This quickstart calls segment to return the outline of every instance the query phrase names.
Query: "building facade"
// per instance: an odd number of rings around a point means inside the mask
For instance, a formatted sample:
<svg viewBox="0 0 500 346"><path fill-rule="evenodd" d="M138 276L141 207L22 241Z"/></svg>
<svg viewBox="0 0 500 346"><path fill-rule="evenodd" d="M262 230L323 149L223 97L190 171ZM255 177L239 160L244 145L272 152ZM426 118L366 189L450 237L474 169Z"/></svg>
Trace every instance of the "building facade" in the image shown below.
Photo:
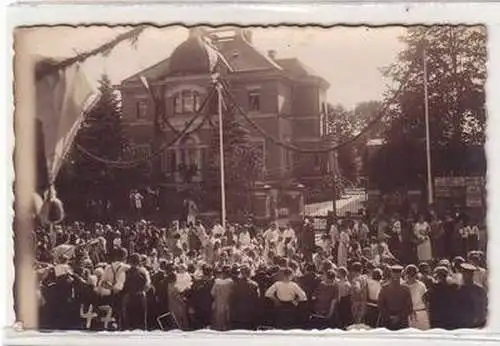
<svg viewBox="0 0 500 346"><path fill-rule="evenodd" d="M263 198L264 207L258 214L274 217L288 212L280 204L280 194L297 194L300 189L319 185L324 176L336 170L336 161L333 153L325 154L305 154L294 152L272 142L271 138L303 148L315 149L333 141L325 133L326 92L329 87L328 82L313 72L296 58L279 59L275 51L261 53L253 46L251 30L234 28L211 30L196 28L190 30L188 39L176 48L170 57L147 69L124 80L120 86L125 127L127 136L132 143L136 157L154 152L160 143L168 142L177 135L171 127L159 132L155 122L158 116L165 116L177 131L182 130L198 111L213 83L212 74L217 71L227 85L236 102L267 134L268 138L257 131L238 113L237 118L250 132L251 141L261 150L263 163L261 179L256 185L255 195ZM199 127L197 131L183 137L163 151L150 167L159 185L170 191L181 191L185 183L185 170L188 166L193 174L189 184L202 183L210 160L209 150L214 126L218 120L216 103L209 101L206 111L215 115L200 127L201 116L191 125L192 129ZM145 80L158 96L154 102L144 85ZM305 202L300 198L297 209Z"/></svg>

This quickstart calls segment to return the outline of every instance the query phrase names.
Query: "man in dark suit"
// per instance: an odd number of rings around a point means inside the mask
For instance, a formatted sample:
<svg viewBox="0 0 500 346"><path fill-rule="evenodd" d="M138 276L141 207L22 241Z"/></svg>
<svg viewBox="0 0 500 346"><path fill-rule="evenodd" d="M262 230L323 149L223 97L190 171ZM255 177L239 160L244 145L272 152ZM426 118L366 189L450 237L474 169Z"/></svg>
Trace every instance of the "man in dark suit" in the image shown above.
<svg viewBox="0 0 500 346"><path fill-rule="evenodd" d="M230 300L230 314L232 329L255 330L257 326L257 320L259 309L260 296L259 287L257 283L250 279L251 271L248 266L243 266L240 270L241 278L236 280L233 287Z"/></svg>
<svg viewBox="0 0 500 346"><path fill-rule="evenodd" d="M381 316L381 327L384 327L390 330L398 330L408 328L408 319L413 309L411 294L409 288L401 284L401 273L404 267L397 265L391 267L391 281L381 289L378 300L378 304Z"/></svg>
<svg viewBox="0 0 500 346"><path fill-rule="evenodd" d="M485 289L474 282L474 273L476 270L476 266L468 263L462 263L461 268L463 279L463 283L458 290L456 303L459 302L457 314L458 322L457 328L481 328L485 326L487 314L487 295Z"/></svg>
<svg viewBox="0 0 500 346"><path fill-rule="evenodd" d="M448 330L455 328L454 324L457 294L457 286L447 283L447 278L449 274L448 268L441 266L435 268L434 273L437 281L429 286L426 295L426 300L428 301L429 311L429 316L431 328L438 328Z"/></svg>
<svg viewBox="0 0 500 346"><path fill-rule="evenodd" d="M129 264L131 265L131 268L127 270L126 278L123 290L123 329L126 330L140 329L145 330L147 329L146 291L148 279L148 274L142 266L139 254L135 253L130 256Z"/></svg>
<svg viewBox="0 0 500 346"><path fill-rule="evenodd" d="M302 253L303 253L304 257L308 262L312 261L312 257L315 247L315 231L312 222L310 218L305 218L300 237L301 241L300 241Z"/></svg>

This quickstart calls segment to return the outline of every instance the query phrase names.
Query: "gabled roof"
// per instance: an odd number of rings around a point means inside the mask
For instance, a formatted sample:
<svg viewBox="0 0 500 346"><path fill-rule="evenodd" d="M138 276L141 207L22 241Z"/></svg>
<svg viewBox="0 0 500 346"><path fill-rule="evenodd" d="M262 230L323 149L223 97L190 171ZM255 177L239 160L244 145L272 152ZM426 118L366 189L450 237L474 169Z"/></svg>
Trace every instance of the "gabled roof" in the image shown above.
<svg viewBox="0 0 500 346"><path fill-rule="evenodd" d="M275 61L285 69L285 70L290 72L298 76L304 76L308 75L313 76L317 76L317 74L312 69L305 65L296 58L285 58L283 59L278 59Z"/></svg>
<svg viewBox="0 0 500 346"><path fill-rule="evenodd" d="M122 84L134 81L139 81L139 76L144 76L147 80L156 81L173 74L180 75L184 74L209 72L207 66L214 66L214 59L228 67L228 71L237 72L260 71L264 70L288 72L292 77L311 77L318 78L328 85L325 80L296 58L278 59L273 59L258 50L246 35L237 34L231 37L218 38L215 34L208 32L202 37L190 37L175 49L171 56L146 69L135 74L123 80Z"/></svg>
<svg viewBox="0 0 500 346"><path fill-rule="evenodd" d="M285 71L296 77L313 77L321 79L325 83L328 85L330 84L325 80L311 68L303 63L297 58L286 58L282 59L277 59L275 62L282 66Z"/></svg>
<svg viewBox="0 0 500 346"><path fill-rule="evenodd" d="M215 41L213 44L221 53L225 58L228 63L235 72L239 72L255 70L265 70L267 69L282 70L281 66L280 66L266 55L261 52L254 46L243 36L238 36L233 39Z"/></svg>

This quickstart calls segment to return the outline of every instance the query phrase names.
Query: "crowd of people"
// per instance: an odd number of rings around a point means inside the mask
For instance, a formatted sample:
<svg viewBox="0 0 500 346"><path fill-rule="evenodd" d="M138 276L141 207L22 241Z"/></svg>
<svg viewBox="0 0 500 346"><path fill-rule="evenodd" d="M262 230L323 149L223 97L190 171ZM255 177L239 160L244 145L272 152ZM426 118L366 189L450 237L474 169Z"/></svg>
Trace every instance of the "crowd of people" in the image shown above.
<svg viewBox="0 0 500 346"><path fill-rule="evenodd" d="M350 216L329 222L327 229L318 231L311 219L306 217L301 225L270 223L268 227L259 227L251 220L243 224L208 224L192 217L163 228L144 220L129 222L119 220L113 224L75 222L36 228L35 232L37 268L39 283L39 324L41 329L140 330L170 329L193 330L208 328L220 331L235 329L253 330L270 329L376 328L381 327L396 330L406 328L431 329L480 328L486 324L488 289L483 227L450 214L441 219L434 212L413 218Z"/></svg>

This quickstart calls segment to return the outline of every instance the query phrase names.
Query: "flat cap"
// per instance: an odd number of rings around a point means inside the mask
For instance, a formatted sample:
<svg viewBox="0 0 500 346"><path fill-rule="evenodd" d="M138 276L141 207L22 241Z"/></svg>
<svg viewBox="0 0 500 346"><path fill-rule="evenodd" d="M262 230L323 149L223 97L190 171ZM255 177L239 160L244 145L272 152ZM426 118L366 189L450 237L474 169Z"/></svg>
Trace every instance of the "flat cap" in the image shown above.
<svg viewBox="0 0 500 346"><path fill-rule="evenodd" d="M462 263L460 266L460 268L464 271L475 271L477 269L476 266L473 265L469 263Z"/></svg>
<svg viewBox="0 0 500 346"><path fill-rule="evenodd" d="M400 265L394 265L390 266L391 271L395 272L399 272L403 271L404 268Z"/></svg>
<svg viewBox="0 0 500 346"><path fill-rule="evenodd" d="M449 271L447 267L443 266L439 266L434 269L434 274L438 274L447 275L449 274Z"/></svg>

